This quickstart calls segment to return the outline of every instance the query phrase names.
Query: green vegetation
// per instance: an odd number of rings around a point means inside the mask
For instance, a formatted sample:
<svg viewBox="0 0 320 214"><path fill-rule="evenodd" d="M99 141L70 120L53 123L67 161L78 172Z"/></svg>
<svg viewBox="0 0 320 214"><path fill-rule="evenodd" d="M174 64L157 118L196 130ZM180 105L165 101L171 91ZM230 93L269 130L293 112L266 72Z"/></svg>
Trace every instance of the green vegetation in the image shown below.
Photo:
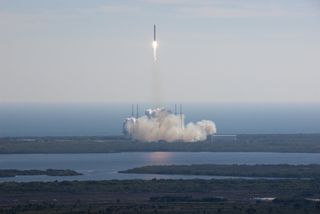
<svg viewBox="0 0 320 214"><path fill-rule="evenodd" d="M222 213L226 214L235 213L241 213L245 214L256 213L260 213L264 214L273 213L293 214L300 213L313 213L315 214L320 212L320 203L315 201L310 201L309 198L316 199L320 197L320 180L316 179L312 180L288 179L290 180L243 180L239 179L229 180L155 180L91 181L36 182L24 183L10 182L0 183L0 213L122 213ZM275 197L276 199L272 201L264 201L256 200L255 197Z"/></svg>
<svg viewBox="0 0 320 214"><path fill-rule="evenodd" d="M229 176L252 177L256 177L299 178L320 178L320 165L313 164L309 165L289 165L285 164L273 165L235 165L226 165L204 164L198 164L196 165L160 165L146 166L129 169L124 171L120 171L120 173L129 173L152 174L159 174L192 175L200 175L223 176Z"/></svg>
<svg viewBox="0 0 320 214"><path fill-rule="evenodd" d="M155 197L151 197L150 200L152 202L219 202L226 201L228 200L222 197L212 197L198 198L194 198L191 196L180 196L164 195L166 196Z"/></svg>
<svg viewBox="0 0 320 214"><path fill-rule="evenodd" d="M9 214L19 214L23 213L42 214L55 214L59 213L64 214L82 214L86 213L95 214L108 214L112 213L117 214L166 214L233 214L319 214L320 210L320 205L316 202L312 202L304 200L294 200L271 202L256 202L244 203L235 201L229 202L194 201L143 201L128 201L122 202L120 198L111 202L102 202L98 203L86 202L78 200L66 203L48 201L40 202L28 202L18 205L4 206L0 208L0 213Z"/></svg>
<svg viewBox="0 0 320 214"><path fill-rule="evenodd" d="M100 153L123 152L159 151L188 152L198 152L202 151L211 152L299 152L320 153L320 134L265 134L263 135L238 135L236 141L230 141L217 138L212 142L208 141L192 143L183 143L179 142L171 143L166 143L162 142L158 143L149 143L132 141L121 136L99 137L50 137L16 138L0 138L0 154L21 153Z"/></svg>
<svg viewBox="0 0 320 214"><path fill-rule="evenodd" d="M57 176L71 176L82 175L82 174L72 170L68 169L56 169L38 170L25 170L7 169L0 169L0 177L14 177L20 175L38 175Z"/></svg>
<svg viewBox="0 0 320 214"><path fill-rule="evenodd" d="M264 193L270 193L270 195L288 197L307 197L315 194L318 195L320 191L320 180L316 179L312 180L290 179L272 180L244 180L240 179L206 180L197 179L191 180L178 180L155 179L151 180L122 180L88 181L73 181L51 182L6 182L0 183L0 194L7 193L49 192L62 193L71 193L75 194L82 193L96 193L101 192L108 193L159 193L163 192L168 193L188 193L197 192L206 193L219 191L220 192L235 192L239 191L244 193L249 192Z"/></svg>

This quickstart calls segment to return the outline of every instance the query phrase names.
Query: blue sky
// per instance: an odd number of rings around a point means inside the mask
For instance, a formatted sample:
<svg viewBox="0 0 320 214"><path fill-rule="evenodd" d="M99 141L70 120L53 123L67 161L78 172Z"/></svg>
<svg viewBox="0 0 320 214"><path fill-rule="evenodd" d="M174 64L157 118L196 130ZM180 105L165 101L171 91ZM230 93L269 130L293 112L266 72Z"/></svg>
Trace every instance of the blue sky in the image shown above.
<svg viewBox="0 0 320 214"><path fill-rule="evenodd" d="M168 0L113 1L54 0L0 0L0 56L2 60L0 67L0 102L146 102L153 101L152 72L153 68L151 43L153 23L157 24L159 48L158 50L159 82L161 96L164 102L180 101L197 102L320 102L320 92L318 84L320 77L320 24L320 3L316 0L272 0L268 1L238 0L210 1Z"/></svg>

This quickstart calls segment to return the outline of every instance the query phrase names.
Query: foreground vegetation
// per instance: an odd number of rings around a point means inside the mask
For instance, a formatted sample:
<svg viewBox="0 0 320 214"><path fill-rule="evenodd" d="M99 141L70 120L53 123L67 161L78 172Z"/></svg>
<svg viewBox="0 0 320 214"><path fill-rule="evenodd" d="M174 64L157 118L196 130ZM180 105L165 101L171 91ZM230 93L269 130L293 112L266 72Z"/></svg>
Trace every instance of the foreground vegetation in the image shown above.
<svg viewBox="0 0 320 214"><path fill-rule="evenodd" d="M154 180L92 181L35 182L25 183L8 182L0 183L0 213L248 213L293 213L320 213L320 203L315 200L320 197L320 180L300 180L296 179L292 180L174 180ZM265 197L273 197L276 199L269 201L259 200Z"/></svg>
<svg viewBox="0 0 320 214"><path fill-rule="evenodd" d="M318 202L315 202L303 200L276 200L273 202L257 202L253 201L249 203L233 202L219 202L205 201L201 202L195 201L171 201L173 202L153 201L130 202L118 200L115 201L94 203L87 203L82 200L73 201L71 204L60 203L55 201L45 202L27 202L24 204L10 206L0 207L0 213L9 214L31 213L34 214L55 214L59 213L64 214L83 214L87 213L110 214L172 214L244 214L319 214L320 210L320 206Z"/></svg>
<svg viewBox="0 0 320 214"><path fill-rule="evenodd" d="M251 192L258 193L268 193L268 196L289 197L299 198L310 197L320 194L320 180L318 179L307 180L295 179L267 180L264 179L260 180L226 179L218 180L203 180L199 179L187 180L157 179L151 180L116 180L94 181L83 181L39 182L6 182L0 183L0 194L11 193L30 193L39 192L70 193L74 194L85 193L96 193L100 192L109 193L159 193L163 192L168 193L186 193L199 192L203 193L218 192L226 192L239 191L245 193Z"/></svg>
<svg viewBox="0 0 320 214"><path fill-rule="evenodd" d="M320 165L313 164L309 165L289 165L285 164L273 165L239 165L235 164L231 165L201 164L197 164L195 165L160 165L146 166L129 169L124 171L120 171L120 173L128 173L151 174L155 174L196 175L224 176L256 177L299 178L320 178Z"/></svg>
<svg viewBox="0 0 320 214"><path fill-rule="evenodd" d="M96 137L50 137L16 138L0 138L0 154L21 153L99 153L122 152L161 151L173 151L198 152L202 151L221 152L299 152L320 153L320 134L265 134L263 135L237 135L236 140L233 138L214 138L213 143L210 140L196 143L180 143L182 142L168 143L163 142L155 143L149 143L132 141L122 136Z"/></svg>
<svg viewBox="0 0 320 214"><path fill-rule="evenodd" d="M38 170L25 170L7 169L0 169L0 177L14 177L20 175L38 175L57 176L71 176L82 175L82 174L72 170L68 169L56 169Z"/></svg>

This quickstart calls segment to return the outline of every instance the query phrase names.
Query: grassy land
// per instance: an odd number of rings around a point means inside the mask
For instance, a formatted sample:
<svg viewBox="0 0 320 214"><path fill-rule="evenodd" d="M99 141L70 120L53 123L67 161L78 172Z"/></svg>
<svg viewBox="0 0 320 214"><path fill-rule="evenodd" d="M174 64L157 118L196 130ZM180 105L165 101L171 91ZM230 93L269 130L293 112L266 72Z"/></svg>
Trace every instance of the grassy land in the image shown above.
<svg viewBox="0 0 320 214"><path fill-rule="evenodd" d="M75 171L67 169L56 169L38 170L25 170L7 169L0 169L0 177L14 177L20 175L38 175L57 176L73 176L80 175L82 174Z"/></svg>
<svg viewBox="0 0 320 214"><path fill-rule="evenodd" d="M70 200L68 204L55 201L32 201L34 202L27 201L23 204L0 207L0 213L9 214L15 213L16 214L24 213L33 214L55 214L59 213L68 214L82 214L86 213L111 214L177 214L218 214L289 214L319 214L320 210L320 207L318 203L304 200L276 200L273 202L257 202L253 201L249 203L234 202L226 201L221 202L209 201L197 202L199 201L173 201L171 202L143 200L136 202L118 199L114 200L94 202L86 202L82 196L80 200Z"/></svg>
<svg viewBox="0 0 320 214"><path fill-rule="evenodd" d="M40 182L20 183L12 182L0 183L0 213L227 213L293 213L320 213L320 203L306 200L308 198L319 198L320 180L313 180L194 180L152 180L146 181L142 180L108 181L75 181L53 182ZM258 201L255 197L276 197L275 201L269 202Z"/></svg>
<svg viewBox="0 0 320 214"><path fill-rule="evenodd" d="M320 194L320 179L304 180L296 179L274 180L248 180L236 179L214 180L202 180L198 179L190 180L152 179L154 180L123 180L89 181L73 181L51 182L29 182L25 183L13 182L6 182L0 183L0 194L11 193L31 193L35 192L56 193L71 193L75 194L86 193L167 193L188 193L197 192L201 193L220 192L267 193L270 195L281 197L299 198L310 197Z"/></svg>
<svg viewBox="0 0 320 214"><path fill-rule="evenodd" d="M151 174L159 174L192 175L200 175L223 176L229 176L252 177L271 177L294 178L320 178L320 165L289 165L285 164L275 165L226 165L204 164L199 164L195 165L160 165L146 166L130 169L124 171L120 171L120 173L128 173Z"/></svg>
<svg viewBox="0 0 320 214"><path fill-rule="evenodd" d="M267 135L238 135L236 142L218 139L213 142L208 141L193 143L182 143L178 142L172 143L153 143L135 142L120 136L100 137L55 137L11 138L0 138L0 154L25 153L100 153L123 152L157 151L190 152L210 151L213 152L295 152L320 153L320 134L274 134L276 135L269 134Z"/></svg>

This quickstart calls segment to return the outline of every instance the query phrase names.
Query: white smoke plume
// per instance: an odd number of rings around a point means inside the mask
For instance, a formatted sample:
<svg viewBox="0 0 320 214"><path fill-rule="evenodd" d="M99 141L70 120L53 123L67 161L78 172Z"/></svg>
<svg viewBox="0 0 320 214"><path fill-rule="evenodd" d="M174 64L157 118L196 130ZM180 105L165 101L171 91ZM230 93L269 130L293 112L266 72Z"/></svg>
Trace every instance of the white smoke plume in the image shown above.
<svg viewBox="0 0 320 214"><path fill-rule="evenodd" d="M148 109L145 111L145 115L138 118L132 117L127 118L124 122L123 127L124 134L128 135L133 139L146 142L156 142L160 141L173 142L179 141L188 142L194 142L206 140L207 136L211 135L216 133L216 127L214 122L209 120L203 120L195 123L191 122L184 126L184 115L175 115L170 111L163 108L156 108L154 109Z"/></svg>

